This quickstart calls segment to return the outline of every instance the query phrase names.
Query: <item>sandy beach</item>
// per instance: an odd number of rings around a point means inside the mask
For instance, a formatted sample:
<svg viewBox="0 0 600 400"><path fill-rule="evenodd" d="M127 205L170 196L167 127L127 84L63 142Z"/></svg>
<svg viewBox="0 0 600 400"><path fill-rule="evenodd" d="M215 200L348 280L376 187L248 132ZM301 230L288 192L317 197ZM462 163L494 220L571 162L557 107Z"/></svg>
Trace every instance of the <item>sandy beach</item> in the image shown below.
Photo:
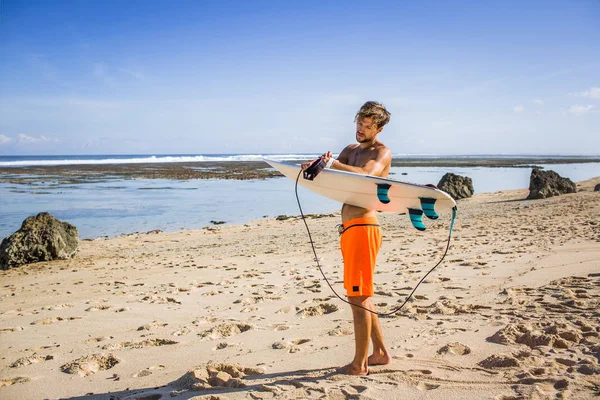
<svg viewBox="0 0 600 400"><path fill-rule="evenodd" d="M400 313L381 320L385 338L394 358L390 365L372 367L368 377L336 375L335 369L351 361L354 344L350 307L336 299L315 266L303 222L295 217L284 221L265 219L238 226L216 226L194 231L137 233L113 238L82 241L76 259L35 264L0 273L0 398L5 399L258 399L592 399L600 395L600 193L592 191L600 178L578 183L579 193L526 202L527 190L485 193L460 201L453 239L446 260L422 284L415 297ZM379 214L385 236L375 278L377 307L383 312L403 302L416 283L440 259L446 244L450 215L445 213L424 232L415 231L405 215ZM340 214L308 220L325 273L340 294L342 265L336 227Z"/></svg>

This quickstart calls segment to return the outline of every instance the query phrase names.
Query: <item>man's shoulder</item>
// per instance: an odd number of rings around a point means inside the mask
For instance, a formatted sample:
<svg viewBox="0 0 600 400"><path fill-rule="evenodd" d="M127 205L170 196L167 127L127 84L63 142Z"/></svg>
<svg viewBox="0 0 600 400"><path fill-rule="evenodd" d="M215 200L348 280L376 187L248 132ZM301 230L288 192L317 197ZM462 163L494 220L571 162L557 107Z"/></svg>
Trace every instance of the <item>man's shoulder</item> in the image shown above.
<svg viewBox="0 0 600 400"><path fill-rule="evenodd" d="M356 144L348 144L342 151L342 153L347 152L349 152L354 150L360 145Z"/></svg>
<svg viewBox="0 0 600 400"><path fill-rule="evenodd" d="M391 150L384 144L380 142L377 142L375 148L376 151L380 154L385 154L390 153L391 155Z"/></svg>

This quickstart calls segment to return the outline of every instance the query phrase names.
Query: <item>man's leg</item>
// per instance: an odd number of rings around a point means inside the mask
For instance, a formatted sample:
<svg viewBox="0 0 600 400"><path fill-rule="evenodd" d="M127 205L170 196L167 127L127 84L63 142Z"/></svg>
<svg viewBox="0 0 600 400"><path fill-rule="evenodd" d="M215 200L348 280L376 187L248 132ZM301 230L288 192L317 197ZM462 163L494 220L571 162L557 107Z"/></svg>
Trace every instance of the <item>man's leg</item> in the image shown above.
<svg viewBox="0 0 600 400"><path fill-rule="evenodd" d="M391 356L385 346L383 339L382 330L377 315L370 312L372 329L371 330L371 338L373 345L373 354L368 357L368 365L383 365L391 363ZM375 309L374 308L371 303L371 309ZM370 298L368 302L371 302Z"/></svg>
<svg viewBox="0 0 600 400"><path fill-rule="evenodd" d="M351 306L353 316L355 339L355 355L352 362L339 370L340 373L351 375L364 375L368 374L368 356L371 332L372 328L372 314L368 311L358 307ZM369 297L365 296L352 296L347 299L352 304L356 304L371 310L374 309Z"/></svg>

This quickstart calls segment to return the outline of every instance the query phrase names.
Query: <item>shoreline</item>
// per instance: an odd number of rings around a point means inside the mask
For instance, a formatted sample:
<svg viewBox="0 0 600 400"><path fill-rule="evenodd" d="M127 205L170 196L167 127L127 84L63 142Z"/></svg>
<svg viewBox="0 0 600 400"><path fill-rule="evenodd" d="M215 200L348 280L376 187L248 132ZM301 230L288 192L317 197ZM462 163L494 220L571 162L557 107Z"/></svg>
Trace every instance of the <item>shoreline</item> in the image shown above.
<svg viewBox="0 0 600 400"><path fill-rule="evenodd" d="M44 178L66 184L86 183L122 179L174 179L178 180L211 179L245 180L274 178L284 176L274 170L265 161L205 161L199 162L119 164L88 164L45 166L34 166L0 167L0 183L25 184ZM504 159L476 158L461 159L451 158L428 159L430 158L392 159L392 167L426 167L469 168L475 167L494 168L542 168L540 164L552 165L557 164L579 164L600 163L600 158L523 158L516 157ZM307 160L291 160L292 162L299 163Z"/></svg>

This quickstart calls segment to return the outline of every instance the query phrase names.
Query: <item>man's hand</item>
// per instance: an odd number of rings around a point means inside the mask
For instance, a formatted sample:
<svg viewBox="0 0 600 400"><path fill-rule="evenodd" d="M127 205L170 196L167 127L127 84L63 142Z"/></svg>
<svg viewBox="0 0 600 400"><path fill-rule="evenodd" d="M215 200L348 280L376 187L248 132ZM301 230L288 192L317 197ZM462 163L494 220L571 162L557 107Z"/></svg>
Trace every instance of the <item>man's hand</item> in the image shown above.
<svg viewBox="0 0 600 400"><path fill-rule="evenodd" d="M327 153L323 154L320 158L324 160L325 163L327 163L333 156L330 150ZM311 160L306 162L301 165L301 169L304 170L314 163L317 160Z"/></svg>
<svg viewBox="0 0 600 400"><path fill-rule="evenodd" d="M333 155L332 155L331 151L329 151L322 156L322 157L324 161L326 164L328 163L331 158L332 160Z"/></svg>

